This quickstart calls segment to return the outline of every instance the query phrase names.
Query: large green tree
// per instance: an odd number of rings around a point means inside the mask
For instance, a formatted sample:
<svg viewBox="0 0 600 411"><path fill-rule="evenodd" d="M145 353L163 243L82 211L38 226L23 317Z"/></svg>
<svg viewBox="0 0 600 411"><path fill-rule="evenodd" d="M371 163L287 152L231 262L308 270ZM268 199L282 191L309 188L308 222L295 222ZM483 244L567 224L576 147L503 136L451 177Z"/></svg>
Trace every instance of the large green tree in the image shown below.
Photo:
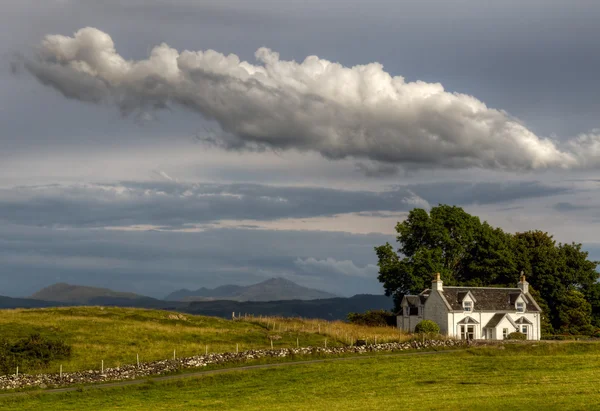
<svg viewBox="0 0 600 411"><path fill-rule="evenodd" d="M545 310L545 329L567 330L559 312L567 299L573 300L572 291L580 292L591 305L591 313L587 316L600 325L600 288L597 284L598 274L596 270L597 262L588 260L588 253L582 250L581 244L557 244L549 234L541 231L530 231L513 235L490 225L467 213L461 207L440 205L428 211L421 209L413 209L405 220L396 225L398 250L388 243L375 248L378 258L379 280L383 285L387 295L393 296L397 309L403 295L417 293L428 286L434 273L439 272L446 285L481 286L514 286L518 280L521 270L527 275L538 300ZM572 333L582 327L574 326Z"/></svg>

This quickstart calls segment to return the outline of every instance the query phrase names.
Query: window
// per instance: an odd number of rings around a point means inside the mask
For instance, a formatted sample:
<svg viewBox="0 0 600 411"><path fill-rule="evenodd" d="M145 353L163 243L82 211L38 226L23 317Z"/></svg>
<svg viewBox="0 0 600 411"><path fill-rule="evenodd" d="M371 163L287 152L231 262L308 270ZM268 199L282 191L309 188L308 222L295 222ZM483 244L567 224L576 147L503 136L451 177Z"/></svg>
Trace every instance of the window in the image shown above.
<svg viewBox="0 0 600 411"><path fill-rule="evenodd" d="M517 302L516 304L517 312L519 312L521 313L525 311L525 304L522 302Z"/></svg>
<svg viewBox="0 0 600 411"><path fill-rule="evenodd" d="M506 339L507 338L509 333L508 330L509 332L508 328L503 328L503 339Z"/></svg>
<svg viewBox="0 0 600 411"><path fill-rule="evenodd" d="M473 303L470 301L464 301L463 303L464 311L469 312L473 311L472 310Z"/></svg>
<svg viewBox="0 0 600 411"><path fill-rule="evenodd" d="M528 327L526 325L522 325L521 329L521 333L525 334L526 336L528 333Z"/></svg>

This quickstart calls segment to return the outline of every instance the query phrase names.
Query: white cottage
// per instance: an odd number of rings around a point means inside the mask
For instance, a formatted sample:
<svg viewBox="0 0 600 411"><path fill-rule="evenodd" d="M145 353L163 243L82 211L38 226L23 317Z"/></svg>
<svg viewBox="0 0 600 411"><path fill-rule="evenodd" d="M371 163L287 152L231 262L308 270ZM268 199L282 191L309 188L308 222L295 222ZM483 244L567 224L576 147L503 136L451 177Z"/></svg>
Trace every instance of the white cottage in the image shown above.
<svg viewBox="0 0 600 411"><path fill-rule="evenodd" d="M438 272L433 280L431 289L427 289L418 295L405 295L401 303L402 310L397 316L397 327L403 330L413 332L417 323L423 320L431 320L439 325L441 334L462 339L480 339L501 340L506 338L508 334L518 331L526 335L528 340L540 340L540 323L541 309L529 293L528 285L523 274L516 288L470 287L444 287Z"/></svg>

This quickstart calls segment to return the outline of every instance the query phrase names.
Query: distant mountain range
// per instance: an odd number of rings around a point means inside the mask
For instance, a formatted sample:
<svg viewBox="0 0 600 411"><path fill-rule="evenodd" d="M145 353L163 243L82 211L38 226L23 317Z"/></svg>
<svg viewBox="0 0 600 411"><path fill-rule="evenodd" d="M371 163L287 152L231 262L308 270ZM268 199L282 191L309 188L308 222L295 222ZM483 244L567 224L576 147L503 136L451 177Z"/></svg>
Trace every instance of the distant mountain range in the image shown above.
<svg viewBox="0 0 600 411"><path fill-rule="evenodd" d="M62 283L52 285L37 292L30 298L14 298L0 296L0 308L40 308L44 307L88 305L148 308L169 310L201 315L217 316L231 319L232 313L293 317L316 318L331 320L346 320L348 312L361 312L380 309L391 310L393 306L392 298L381 295L358 295L348 298L338 297L330 298L306 299L311 297L324 296L330 297L331 294L299 286L291 281L280 279L272 279L249 287L229 286L219 287L213 290L201 289L186 295L185 291L173 293L167 297L185 298L194 297L212 299L207 301L174 301L157 299L132 293L118 292L104 288L71 285ZM283 295L284 299L269 301L258 301L259 298L269 298ZM255 299L252 301L241 301L242 298ZM230 295L241 300L233 300ZM293 292L299 293L292 297Z"/></svg>
<svg viewBox="0 0 600 411"><path fill-rule="evenodd" d="M44 288L33 294L30 298L32 299L48 301L68 303L89 304L95 299L104 297L124 299L130 299L151 298L136 294L125 292L119 292L104 288L74 285L63 283L58 283Z"/></svg>
<svg viewBox="0 0 600 411"><path fill-rule="evenodd" d="M214 289L203 288L193 291L185 289L176 291L168 295L164 300L173 301L208 301L221 300L244 301L272 301L295 300L311 300L333 298L338 297L333 294L301 286L291 281L281 278L272 278L263 282L248 286L226 285L218 287Z"/></svg>

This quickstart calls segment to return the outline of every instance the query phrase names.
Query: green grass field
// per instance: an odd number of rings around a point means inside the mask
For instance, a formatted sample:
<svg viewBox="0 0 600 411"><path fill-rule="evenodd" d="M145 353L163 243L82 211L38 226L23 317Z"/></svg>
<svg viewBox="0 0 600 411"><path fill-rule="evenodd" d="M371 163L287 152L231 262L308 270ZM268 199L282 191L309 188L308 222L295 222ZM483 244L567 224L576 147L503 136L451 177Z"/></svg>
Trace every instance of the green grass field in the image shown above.
<svg viewBox="0 0 600 411"><path fill-rule="evenodd" d="M102 359L106 368L135 363L138 353L142 362L172 358L174 349L178 357L192 356L205 353L207 345L209 352L234 352L237 348L241 351L251 349L270 348L272 339L274 348L295 347L297 342L302 346L322 346L327 338L329 347L345 345L347 336L366 336L374 332L366 327L346 325L321 321L322 327L319 334L319 325L314 321L307 321L306 325L300 325L297 320L294 327L278 319L260 322L244 321L232 321L213 317L197 316L166 311L122 308L76 307L24 310L0 310L0 336L13 340L25 337L35 332L51 337L63 339L74 348L72 358L53 362L45 369L29 369L21 366L21 373L58 372L61 363L65 372L100 368ZM395 336L397 340L406 339L406 335L392 328L377 331L382 335L388 334L388 338ZM339 338L326 332L333 329L337 330Z"/></svg>
<svg viewBox="0 0 600 411"><path fill-rule="evenodd" d="M42 410L191 410L198 409L225 410L355 410L376 409L383 410L466 409L487 410L578 409L600 409L600 345L593 343L539 343L535 345L512 345L505 348L477 348L456 353L422 356L408 356L403 354L390 358L360 359L309 365L294 365L283 368L237 372L166 383L147 383L141 386L56 394L43 394L14 398L0 398L0 409Z"/></svg>

